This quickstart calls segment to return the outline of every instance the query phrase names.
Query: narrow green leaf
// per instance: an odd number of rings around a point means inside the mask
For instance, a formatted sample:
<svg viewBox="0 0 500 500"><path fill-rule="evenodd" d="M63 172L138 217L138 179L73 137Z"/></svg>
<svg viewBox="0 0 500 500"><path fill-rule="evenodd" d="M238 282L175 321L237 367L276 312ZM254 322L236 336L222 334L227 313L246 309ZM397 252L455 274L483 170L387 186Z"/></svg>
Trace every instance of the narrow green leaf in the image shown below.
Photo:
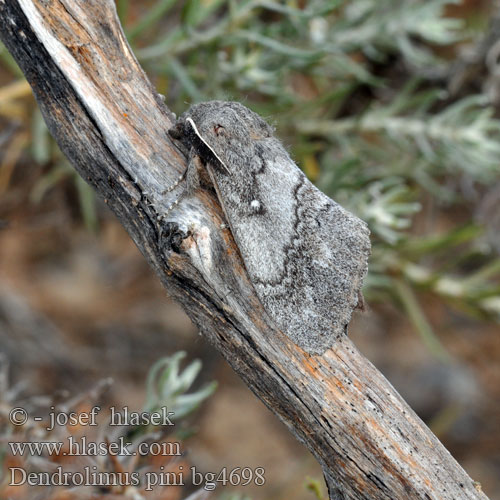
<svg viewBox="0 0 500 500"><path fill-rule="evenodd" d="M422 309L411 287L403 279L393 278L393 285L396 293L407 314L409 319L419 334L423 342L434 356L441 361L448 364L452 359L449 353L443 346L438 338L435 334Z"/></svg>
<svg viewBox="0 0 500 500"><path fill-rule="evenodd" d="M95 233L98 229L98 222L96 206L96 197L95 192L79 175L75 175L76 183L76 187L77 187L80 205L80 209L83 217L84 223L88 230Z"/></svg>

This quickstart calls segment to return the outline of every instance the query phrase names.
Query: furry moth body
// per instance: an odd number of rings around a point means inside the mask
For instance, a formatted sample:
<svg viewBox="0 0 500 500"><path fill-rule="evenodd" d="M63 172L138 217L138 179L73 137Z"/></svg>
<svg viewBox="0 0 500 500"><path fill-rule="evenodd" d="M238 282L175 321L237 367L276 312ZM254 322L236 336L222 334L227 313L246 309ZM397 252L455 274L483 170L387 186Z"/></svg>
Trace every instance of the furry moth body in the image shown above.
<svg viewBox="0 0 500 500"><path fill-rule="evenodd" d="M273 321L290 339L311 354L320 354L332 345L335 339L344 334L353 310L357 305L370 251L369 232L365 223L344 209L316 188L290 158L280 141L273 136L273 129L258 115L236 102L214 101L195 105L182 115L170 134L181 141L191 150L187 176L187 191L200 184L195 160L202 159L217 194L251 281L262 304Z"/></svg>

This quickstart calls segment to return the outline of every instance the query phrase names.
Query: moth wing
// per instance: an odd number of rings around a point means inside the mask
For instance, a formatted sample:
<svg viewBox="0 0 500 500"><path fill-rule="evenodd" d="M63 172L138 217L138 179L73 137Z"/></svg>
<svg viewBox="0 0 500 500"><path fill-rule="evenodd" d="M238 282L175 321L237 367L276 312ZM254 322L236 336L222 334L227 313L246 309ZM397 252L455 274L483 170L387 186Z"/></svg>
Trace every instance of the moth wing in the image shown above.
<svg viewBox="0 0 500 500"><path fill-rule="evenodd" d="M278 327L300 346L312 354L322 353L344 332L358 301L358 297L367 268L367 261L370 251L369 233L366 224L319 191L303 174L280 145L282 154L261 154L262 168L248 168L238 173L239 183L234 185L235 174L229 177L213 169L209 169L215 188L250 278L261 302Z"/></svg>

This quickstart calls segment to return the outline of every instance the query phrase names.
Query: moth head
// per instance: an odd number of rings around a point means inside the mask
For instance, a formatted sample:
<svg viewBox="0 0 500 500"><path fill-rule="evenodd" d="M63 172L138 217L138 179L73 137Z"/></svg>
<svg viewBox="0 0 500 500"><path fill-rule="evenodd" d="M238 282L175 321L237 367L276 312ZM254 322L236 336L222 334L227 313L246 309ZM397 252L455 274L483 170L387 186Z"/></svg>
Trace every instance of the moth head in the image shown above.
<svg viewBox="0 0 500 500"><path fill-rule="evenodd" d="M258 115L238 102L211 101L194 105L180 117L175 127L168 132L172 137L181 141L189 148L193 148L204 161L216 166L227 174L231 175L229 165L235 161L246 160L257 141L272 137L273 129Z"/></svg>
<svg viewBox="0 0 500 500"><path fill-rule="evenodd" d="M186 127L186 122L183 120L179 120L172 128L168 130L168 134L174 139L184 143L184 145L189 146L189 142Z"/></svg>
<svg viewBox="0 0 500 500"><path fill-rule="evenodd" d="M273 136L273 129L261 117L238 102L211 101L192 106L184 116L189 116L196 124L199 132L209 143L213 140L220 144L244 144L251 140L264 139Z"/></svg>

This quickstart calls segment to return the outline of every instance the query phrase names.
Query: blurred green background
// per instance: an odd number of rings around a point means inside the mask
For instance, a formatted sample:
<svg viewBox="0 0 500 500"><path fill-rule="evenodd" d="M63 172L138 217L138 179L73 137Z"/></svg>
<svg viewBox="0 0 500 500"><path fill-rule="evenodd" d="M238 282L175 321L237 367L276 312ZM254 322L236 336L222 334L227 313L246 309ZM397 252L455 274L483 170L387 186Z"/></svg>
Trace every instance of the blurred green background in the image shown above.
<svg viewBox="0 0 500 500"><path fill-rule="evenodd" d="M369 310L356 316L349 333L362 352L380 369L490 497L500 497L500 91L500 4L484 0L361 0L341 1L117 0L117 8L132 49L169 108L180 114L192 103L213 99L238 100L267 118L308 177L334 199L369 223L374 251L364 292ZM204 364L194 388L217 379L218 388L189 419L188 460L204 471L243 466L266 468L266 486L235 488L234 498L275 499L312 499L318 496L309 478L322 478L316 462L235 376L164 291L129 238L106 207L72 169L49 136L27 83L5 49L0 47L0 350L9 359L12 383L23 383L23 395L50 394L63 388L75 393L88 389L104 376L115 380L105 402L139 408L145 399L147 371L160 356L186 350L188 359L200 358ZM180 492L162 498L185 498Z"/></svg>

